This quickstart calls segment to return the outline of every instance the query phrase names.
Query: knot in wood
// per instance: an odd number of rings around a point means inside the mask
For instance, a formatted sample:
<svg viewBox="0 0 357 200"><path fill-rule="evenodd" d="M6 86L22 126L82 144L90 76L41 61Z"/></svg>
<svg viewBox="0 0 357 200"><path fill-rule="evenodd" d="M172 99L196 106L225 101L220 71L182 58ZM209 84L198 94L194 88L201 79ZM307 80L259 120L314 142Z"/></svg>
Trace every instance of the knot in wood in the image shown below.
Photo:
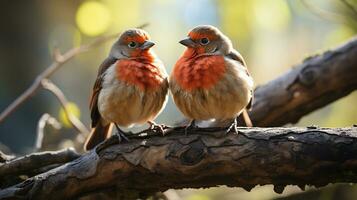
<svg viewBox="0 0 357 200"><path fill-rule="evenodd" d="M282 194L286 186L284 185L274 185L274 189L273 189L276 193L281 194Z"/></svg>
<svg viewBox="0 0 357 200"><path fill-rule="evenodd" d="M303 69L299 75L299 79L301 83L305 86L308 86L313 85L317 78L317 71L314 69L310 67L305 67L307 68Z"/></svg>
<svg viewBox="0 0 357 200"><path fill-rule="evenodd" d="M203 143L200 140L193 143L189 144L189 148L182 153L181 152L180 158L181 164L186 165L194 165L198 163L204 158L205 152L205 147Z"/></svg>

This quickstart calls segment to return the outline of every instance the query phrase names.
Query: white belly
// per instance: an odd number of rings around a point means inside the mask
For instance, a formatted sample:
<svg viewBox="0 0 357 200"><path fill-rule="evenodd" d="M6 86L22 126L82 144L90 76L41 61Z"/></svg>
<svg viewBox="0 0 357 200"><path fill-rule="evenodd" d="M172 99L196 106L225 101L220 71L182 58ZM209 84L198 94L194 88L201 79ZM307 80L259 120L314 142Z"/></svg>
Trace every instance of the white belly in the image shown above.
<svg viewBox="0 0 357 200"><path fill-rule="evenodd" d="M101 90L99 94L98 101L98 108L100 113L102 117L105 121L118 124L120 126L128 127L135 124L139 124L144 123L155 118L159 114L163 107L166 102L167 94L167 88L161 88L156 91L147 91L145 92L139 89L138 87L121 82L115 77L114 66L111 66L107 71L104 77Z"/></svg>
<svg viewBox="0 0 357 200"><path fill-rule="evenodd" d="M252 97L253 81L251 77L247 75L243 66L235 60L226 60L226 66L227 64L226 72L220 81L213 87L209 89L197 89L193 91L185 91L172 79L171 85L171 89L175 103L185 116L191 119L205 120L214 119L224 120L227 119L231 119L239 115L241 112L247 105Z"/></svg>

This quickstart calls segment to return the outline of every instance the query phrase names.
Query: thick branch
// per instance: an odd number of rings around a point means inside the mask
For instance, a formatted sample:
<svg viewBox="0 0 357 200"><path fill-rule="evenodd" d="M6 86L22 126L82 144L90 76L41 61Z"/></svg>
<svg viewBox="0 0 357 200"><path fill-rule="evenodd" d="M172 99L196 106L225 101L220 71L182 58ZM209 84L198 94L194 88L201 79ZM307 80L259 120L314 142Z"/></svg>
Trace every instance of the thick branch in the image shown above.
<svg viewBox="0 0 357 200"><path fill-rule="evenodd" d="M278 192L288 184L295 184L302 187L306 184L321 186L328 183L341 182L357 182L357 160L355 152L357 148L357 128L331 129L320 129L312 127L307 129L299 128L263 128L241 129L241 135L223 135L224 131L214 128L202 130L197 130L186 137L182 135L183 130L179 128L169 131L168 136L162 137L154 136L132 139L130 143L117 145L115 139L107 141L95 151L91 151L78 159L43 174L33 177L22 183L0 191L0 199L11 198L22 198L45 199L49 196L60 199L70 198L101 189L116 188L126 195L131 194L127 190L133 190L135 194L142 194L165 190L169 188L180 188L191 187L196 188L220 185L239 186L249 189L256 185L273 184ZM295 123L304 115L348 94L357 88L357 39L353 39L346 44L322 55L309 58L284 75L256 89L253 109L250 113L254 126L279 126L288 123Z"/></svg>
<svg viewBox="0 0 357 200"><path fill-rule="evenodd" d="M52 151L37 153L35 153L14 159L8 160L4 163L0 163L0 185L1 187L9 183L13 182L14 177L17 177L21 175L31 175L34 173L39 172L43 168L47 169L46 171L59 165L66 163L75 159L81 156L72 149L65 149L58 151Z"/></svg>
<svg viewBox="0 0 357 200"><path fill-rule="evenodd" d="M267 126L280 126L289 123L296 123L301 117L334 101L347 95L357 89L357 38L355 38L340 47L317 56L306 58L304 62L292 68L290 71L262 86L257 88L255 92L255 102L252 109L249 113L252 119L254 126L266 127Z"/></svg>
<svg viewBox="0 0 357 200"><path fill-rule="evenodd" d="M169 131L167 137L157 136L146 139L132 139L130 143L106 145L117 139L112 137L105 145L89 152L78 159L46 173L39 175L13 187L0 191L0 199L7 197L24 197L32 199L46 199L50 196L55 199L69 199L93 191L114 187L128 195L127 190L139 191L143 194L158 191L164 191L170 188L197 188L221 185L244 187L248 190L257 185L274 184L276 191L282 190L285 185L291 184L303 187L307 184L318 186L339 182L357 182L357 127L332 129L311 127L307 128L242 128L239 135L231 134L225 135L225 131L213 128L198 130L183 137L183 129L179 128Z"/></svg>

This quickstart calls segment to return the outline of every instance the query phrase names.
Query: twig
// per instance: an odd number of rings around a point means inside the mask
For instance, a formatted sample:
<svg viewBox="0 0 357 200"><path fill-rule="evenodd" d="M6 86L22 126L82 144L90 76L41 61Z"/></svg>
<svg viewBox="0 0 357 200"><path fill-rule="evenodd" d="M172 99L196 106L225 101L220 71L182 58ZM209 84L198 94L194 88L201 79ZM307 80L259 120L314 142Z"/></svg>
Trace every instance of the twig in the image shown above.
<svg viewBox="0 0 357 200"><path fill-rule="evenodd" d="M8 155L4 153L1 151L0 152L0 164L4 162L6 162L10 160L16 158L12 155Z"/></svg>
<svg viewBox="0 0 357 200"><path fill-rule="evenodd" d="M355 17L354 17L357 21L357 9L346 0L341 0L342 3L353 13Z"/></svg>
<svg viewBox="0 0 357 200"><path fill-rule="evenodd" d="M311 4L310 2L305 0L301 0L302 4L315 15L322 18L327 19L327 20L339 23L345 23L343 24L349 23L345 20L344 16L340 15L339 14L324 10Z"/></svg>
<svg viewBox="0 0 357 200"><path fill-rule="evenodd" d="M83 123L74 115L69 111L67 106L69 103L62 91L51 81L48 79L43 79L41 82L42 87L50 92L55 95L55 96L59 101L65 112L65 114L69 121L75 129L76 128L84 137L87 136L89 133L89 131Z"/></svg>
<svg viewBox="0 0 357 200"><path fill-rule="evenodd" d="M103 43L112 39L117 38L119 33L101 37L96 39L88 44L83 45L79 47L73 48L69 50L61 56L58 50L55 51L54 62L40 74L39 74L30 87L9 105L0 115L0 123L18 108L22 104L28 99L36 93L41 86L41 81L46 78L48 78L62 66L77 55L90 50L91 49L98 46ZM144 28L149 24L145 23L137 28Z"/></svg>
<svg viewBox="0 0 357 200"><path fill-rule="evenodd" d="M38 122L37 127L36 143L35 146L36 150L37 150L41 149L44 136L44 129L47 123L48 124L49 124L57 130L61 128L61 124L53 117L50 114L46 113L44 114L43 114Z"/></svg>

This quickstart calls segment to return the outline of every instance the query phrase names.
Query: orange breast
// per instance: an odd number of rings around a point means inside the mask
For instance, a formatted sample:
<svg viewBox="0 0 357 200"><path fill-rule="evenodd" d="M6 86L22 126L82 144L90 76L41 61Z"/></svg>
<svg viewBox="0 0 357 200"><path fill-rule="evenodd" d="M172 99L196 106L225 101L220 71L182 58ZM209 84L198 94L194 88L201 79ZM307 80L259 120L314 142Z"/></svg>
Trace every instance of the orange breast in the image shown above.
<svg viewBox="0 0 357 200"><path fill-rule="evenodd" d="M215 85L222 77L225 72L225 62L223 56L204 56L196 58L197 57L186 57L184 56L179 59L175 65L173 73L174 77L179 85L184 89L190 91L201 88L204 89L208 89Z"/></svg>
<svg viewBox="0 0 357 200"><path fill-rule="evenodd" d="M119 60L116 64L116 74L118 79L129 84L134 85L141 89L142 90L152 90L158 88L165 78L163 73L162 73L158 67L153 64L140 62L133 60Z"/></svg>

